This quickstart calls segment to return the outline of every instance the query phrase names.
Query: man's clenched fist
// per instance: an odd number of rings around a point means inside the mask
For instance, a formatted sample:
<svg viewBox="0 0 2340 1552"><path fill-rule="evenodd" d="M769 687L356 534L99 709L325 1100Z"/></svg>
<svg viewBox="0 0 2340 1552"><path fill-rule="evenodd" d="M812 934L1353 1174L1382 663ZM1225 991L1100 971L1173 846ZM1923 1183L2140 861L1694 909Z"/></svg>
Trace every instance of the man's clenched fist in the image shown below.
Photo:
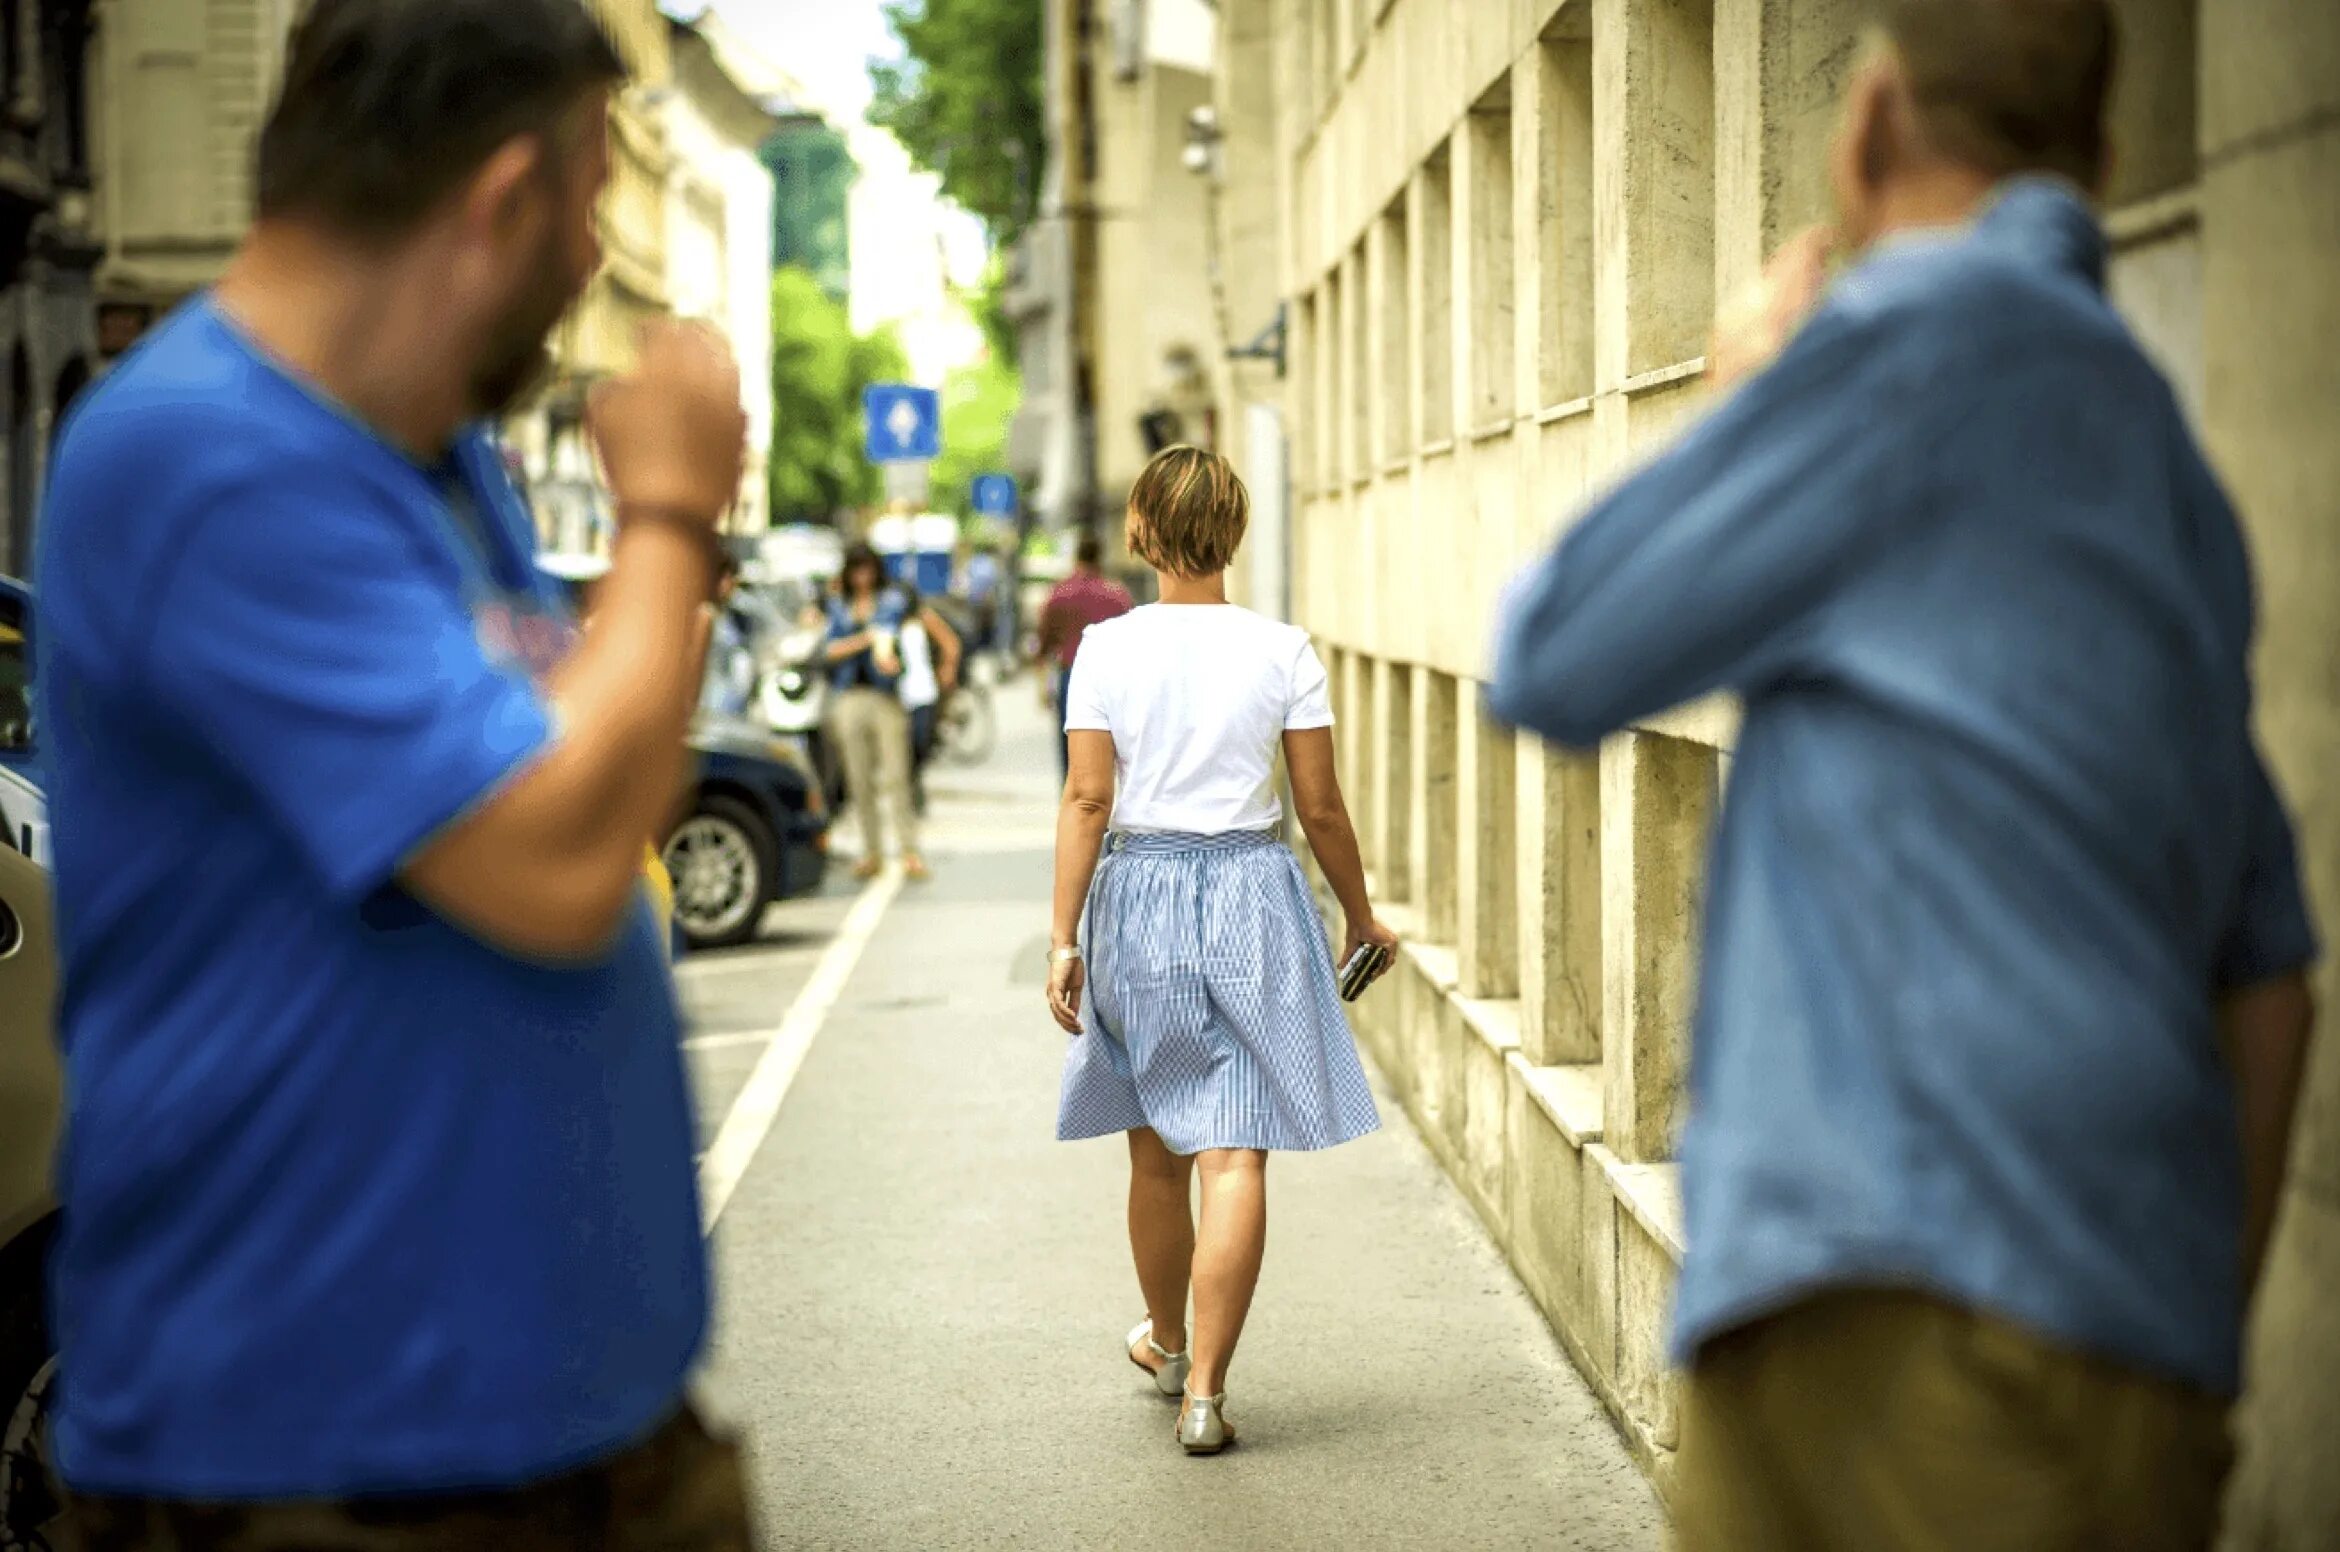
<svg viewBox="0 0 2340 1552"><path fill-rule="evenodd" d="M597 386L588 408L588 425L623 523L630 510L703 521L712 529L737 497L745 457L746 425L738 367L724 338L708 324L658 320L641 328L638 363L632 372Z"/></svg>

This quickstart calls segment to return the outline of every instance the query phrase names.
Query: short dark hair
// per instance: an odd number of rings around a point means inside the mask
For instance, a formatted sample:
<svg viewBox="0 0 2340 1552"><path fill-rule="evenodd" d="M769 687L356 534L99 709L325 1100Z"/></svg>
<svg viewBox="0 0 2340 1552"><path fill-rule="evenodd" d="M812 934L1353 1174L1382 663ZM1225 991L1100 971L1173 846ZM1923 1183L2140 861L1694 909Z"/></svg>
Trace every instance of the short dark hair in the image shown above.
<svg viewBox="0 0 2340 1552"><path fill-rule="evenodd" d="M2109 0L1884 0L1879 7L1881 29L1897 56L1925 139L1939 154L1998 177L2036 171L2061 175L2093 192L2101 187L2107 167L2106 116L2118 56L2118 26Z"/></svg>
<svg viewBox="0 0 2340 1552"><path fill-rule="evenodd" d="M1075 548L1075 560L1078 565L1094 568L1101 566L1104 553L1102 538L1094 532L1083 532L1077 540Z"/></svg>
<svg viewBox="0 0 2340 1552"><path fill-rule="evenodd" d="M626 79L625 62L606 31L578 0L314 0L291 36L282 85L257 142L256 205L261 218L310 217L356 237L383 238L410 230L505 142L521 134L542 134L559 149L555 129L588 92Z"/></svg>

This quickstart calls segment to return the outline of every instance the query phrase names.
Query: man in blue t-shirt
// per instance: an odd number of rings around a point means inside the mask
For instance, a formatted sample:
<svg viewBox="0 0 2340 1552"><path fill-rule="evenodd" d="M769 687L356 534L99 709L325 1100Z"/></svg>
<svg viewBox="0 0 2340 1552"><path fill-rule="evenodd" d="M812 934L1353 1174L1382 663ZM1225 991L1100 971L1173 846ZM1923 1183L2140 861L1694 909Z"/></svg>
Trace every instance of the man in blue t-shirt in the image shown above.
<svg viewBox="0 0 2340 1552"><path fill-rule="evenodd" d="M530 524L486 427L539 378L546 337L598 266L594 219L620 56L575 0L316 0L291 40L283 90L258 141L258 221L216 288L176 312L79 405L61 441L43 521L43 717L52 748L69 1129L59 1164L64 1228L53 1281L64 1376L55 1447L91 1552L137 1547L746 1546L737 1460L684 1402L709 1306L677 1008L642 879L643 844L678 804L721 515L738 487L743 431L737 371L719 338L681 324L646 329L637 368L598 391L589 416L619 526L592 633L581 639L534 560Z"/></svg>
<svg viewBox="0 0 2340 1552"><path fill-rule="evenodd" d="M1745 708L1708 874L1681 1174L1687 1248L1675 1305L1675 1355L1686 1364L1676 1502L1683 1552L2206 1548L2215 1536L2244 1316L2279 1192L2312 1009L2305 974L2318 952L2289 823L2252 738L2252 583L2241 532L2173 394L2103 295L2106 243L2084 193L2102 186L2114 23L2106 0L1896 0L1854 91L1833 166L1849 269L1826 285L1824 233L1788 245L1751 309L1719 328L1709 364L1730 393L1678 443L1593 506L1508 600L1491 692L1500 715L1578 748L1707 692L1735 691Z"/></svg>

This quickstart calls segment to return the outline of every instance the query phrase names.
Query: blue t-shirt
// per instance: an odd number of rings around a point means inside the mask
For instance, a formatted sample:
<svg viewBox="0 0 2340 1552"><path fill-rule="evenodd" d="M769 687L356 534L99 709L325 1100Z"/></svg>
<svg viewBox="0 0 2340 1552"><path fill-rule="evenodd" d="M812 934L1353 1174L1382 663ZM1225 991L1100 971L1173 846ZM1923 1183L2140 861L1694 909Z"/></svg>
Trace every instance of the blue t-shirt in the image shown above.
<svg viewBox="0 0 2340 1552"><path fill-rule="evenodd" d="M2171 392L2102 295L2105 241L2085 206L2060 184L2017 179L1970 230L1898 242L1848 272L1777 361L1593 509L1507 601L1491 701L1506 719L1578 747L1709 690L1738 691L1746 711L1711 858L1682 1166L1687 1248L1676 1307L1676 1353L1825 1286L1918 1285L2008 1318L2078 1349L2226 1395L2239 1383L2241 1188L2233 1094L2213 1036L2216 993L2303 967L2316 953L2291 833L2250 734L2252 583L2237 523Z"/></svg>
<svg viewBox="0 0 2340 1552"><path fill-rule="evenodd" d="M574 635L553 585L534 570L529 521L486 434L467 433L442 469L421 468L262 356L203 298L144 340L75 410L53 468L41 530L42 719L51 759L69 1118L59 1169L65 1228L53 1276L64 1379L56 1440L65 1477L84 1491L208 1500L508 1487L619 1449L675 1407L705 1329L708 1299L677 1007L647 898L600 958L561 968L523 961L477 940L400 889L400 864L544 748L553 734L536 684Z"/></svg>

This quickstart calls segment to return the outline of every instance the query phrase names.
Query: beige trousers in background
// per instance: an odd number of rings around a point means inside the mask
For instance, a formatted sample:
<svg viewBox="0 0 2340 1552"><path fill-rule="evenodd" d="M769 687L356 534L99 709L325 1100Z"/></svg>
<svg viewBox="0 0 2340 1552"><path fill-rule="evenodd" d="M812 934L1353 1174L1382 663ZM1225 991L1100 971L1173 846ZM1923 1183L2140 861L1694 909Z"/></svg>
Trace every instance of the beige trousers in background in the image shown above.
<svg viewBox="0 0 2340 1552"><path fill-rule="evenodd" d="M909 715L896 695L860 686L839 692L832 708L832 727L843 763L848 799L859 817L866 858L883 858L880 810L888 816L899 851L906 856L919 852L919 842L910 794L911 739Z"/></svg>

